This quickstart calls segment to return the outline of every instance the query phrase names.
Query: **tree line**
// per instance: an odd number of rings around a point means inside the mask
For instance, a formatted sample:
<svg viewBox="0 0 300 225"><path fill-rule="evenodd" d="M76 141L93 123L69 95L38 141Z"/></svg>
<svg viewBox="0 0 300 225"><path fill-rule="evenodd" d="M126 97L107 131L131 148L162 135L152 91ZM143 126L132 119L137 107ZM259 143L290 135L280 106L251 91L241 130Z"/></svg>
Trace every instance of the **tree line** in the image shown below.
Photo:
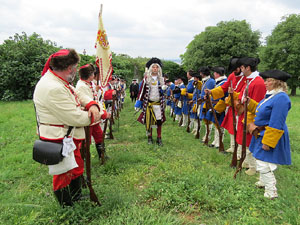
<svg viewBox="0 0 300 225"><path fill-rule="evenodd" d="M279 69L287 72L291 74L292 78L288 80L288 85L291 91L292 96L296 95L296 90L300 85L300 66L299 62L300 58L300 14L292 14L283 17L281 22L275 27L270 35L266 37L265 44L261 44L261 33L258 31L253 31L249 23L244 20L240 21L234 20L225 22L221 21L215 26L206 27L205 31L198 33L188 45L185 53L180 56L185 70L190 69L198 70L200 66L222 66L226 68L230 58L234 56L239 57L247 56L252 57L259 57L261 62L258 66L258 70L262 71L270 69Z"/></svg>
<svg viewBox="0 0 300 225"><path fill-rule="evenodd" d="M293 77L287 82L291 91L291 95L296 95L296 91L300 84L299 74L300 68L300 25L300 15L296 14L293 14L283 17L281 22L276 26L272 32L266 39L264 44L261 43L261 33L258 31L253 31L249 23L244 20L221 21L215 26L206 27L205 31L198 33L188 45L185 52L180 57L182 61L182 66L172 61L163 60L163 72L169 75L170 80L180 75L184 76L186 71L190 69L197 71L202 66L222 66L227 68L229 59L234 56L240 57L245 56L259 57L261 61L258 68L260 72L269 69L279 69L290 73ZM22 100L31 99L35 85L40 78L40 74L48 57L63 47L49 40L45 40L37 33L28 36L24 31L22 34L16 34L5 41L0 46L0 100L5 101ZM145 65L149 59L144 57L133 58L125 54L113 54L112 62L114 70L114 74L122 76L129 84L134 77L140 79L143 77ZM79 66L95 62L95 56L80 54L81 60Z"/></svg>

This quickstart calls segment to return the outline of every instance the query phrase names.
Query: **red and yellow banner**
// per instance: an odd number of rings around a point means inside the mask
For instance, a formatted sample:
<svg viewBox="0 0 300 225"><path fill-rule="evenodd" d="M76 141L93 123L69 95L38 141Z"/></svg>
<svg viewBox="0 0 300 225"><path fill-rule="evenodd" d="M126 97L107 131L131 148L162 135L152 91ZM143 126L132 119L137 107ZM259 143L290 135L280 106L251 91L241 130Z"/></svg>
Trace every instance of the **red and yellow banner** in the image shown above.
<svg viewBox="0 0 300 225"><path fill-rule="evenodd" d="M112 59L112 56L107 36L106 32L103 25L102 16L102 6L99 15L99 19L97 37L95 46L96 50L96 65L97 65L99 69L99 73L100 86L105 87L112 76L113 68L111 63Z"/></svg>

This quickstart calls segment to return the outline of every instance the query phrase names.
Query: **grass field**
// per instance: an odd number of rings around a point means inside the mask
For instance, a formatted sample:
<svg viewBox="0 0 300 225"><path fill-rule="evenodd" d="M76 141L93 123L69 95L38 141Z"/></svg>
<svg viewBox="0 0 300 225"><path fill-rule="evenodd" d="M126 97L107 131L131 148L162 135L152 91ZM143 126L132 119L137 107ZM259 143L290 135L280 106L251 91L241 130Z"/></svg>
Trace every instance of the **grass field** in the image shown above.
<svg viewBox="0 0 300 225"><path fill-rule="evenodd" d="M299 118L300 96L291 98L292 108L289 113L287 123L289 128L292 152L292 166L279 166L275 173L277 180L279 199L270 200L263 198L263 190L255 188L254 184L259 175L249 177L243 172L238 175L236 180L233 179L234 170L229 167L231 155L218 154L218 150L206 147L168 117L162 131L164 147L148 146L144 127L135 121L137 116L133 110L133 104L127 99L119 120L114 126L114 133L115 139L105 141L110 159L104 166L100 166L94 145L91 147L92 157L92 178L94 188L102 204L102 207L93 206L89 200L83 200L71 208L60 208L54 197L52 190L52 178L48 173L47 167L32 161L32 146L36 138L35 131L36 125L32 101L0 103L0 155L1 159L0 168L0 224L133 224L237 224L300 224L300 197L299 193L300 183L300 122ZM225 148L228 148L229 140L228 134L225 138ZM88 190L84 188L84 194L88 194Z"/></svg>

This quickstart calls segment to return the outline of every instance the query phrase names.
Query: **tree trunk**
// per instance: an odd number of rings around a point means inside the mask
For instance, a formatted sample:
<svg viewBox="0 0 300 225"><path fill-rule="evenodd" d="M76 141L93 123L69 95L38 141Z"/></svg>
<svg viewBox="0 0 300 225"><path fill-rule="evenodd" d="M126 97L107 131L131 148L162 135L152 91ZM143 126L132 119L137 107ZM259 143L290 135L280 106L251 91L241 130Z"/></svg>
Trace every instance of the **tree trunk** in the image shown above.
<svg viewBox="0 0 300 225"><path fill-rule="evenodd" d="M296 86L292 86L294 87L291 87L291 91L290 95L292 96L296 96L296 91L297 87Z"/></svg>

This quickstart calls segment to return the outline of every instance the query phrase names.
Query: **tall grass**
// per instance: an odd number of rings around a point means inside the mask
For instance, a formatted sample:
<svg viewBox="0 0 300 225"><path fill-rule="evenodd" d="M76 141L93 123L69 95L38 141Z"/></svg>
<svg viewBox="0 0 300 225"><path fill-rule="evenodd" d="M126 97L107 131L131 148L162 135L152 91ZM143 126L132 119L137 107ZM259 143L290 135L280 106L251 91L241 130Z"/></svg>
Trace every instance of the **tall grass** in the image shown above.
<svg viewBox="0 0 300 225"><path fill-rule="evenodd" d="M4 103L0 101L0 155L1 159L0 168L0 224L7 224L185 224L300 224L300 199L299 195L300 177L300 152L299 141L300 123L298 113L300 109L300 96L291 98L292 108L287 119L290 135L292 151L292 166L280 166L276 172L277 184L279 198L272 201L263 197L263 190L255 188L254 184L258 176L248 177L243 171L234 181L233 176L234 170L229 167L231 155L218 153L218 149L206 147L167 116L167 120L163 127L162 137L164 146L148 145L144 126L135 121L138 115L134 115L133 104L127 98L119 120L114 126L114 140L106 140L107 151L110 159L103 167L99 163L95 147L91 145L92 159L92 178L94 188L102 204L101 208L93 205L88 199L81 201L71 208L60 208L52 192L52 179L46 166L40 165L32 160L32 144L37 137L35 133L36 125L32 101ZM225 138L225 148L229 145L228 134ZM88 190L84 188L84 194L88 195ZM204 126L200 135L204 135Z"/></svg>

